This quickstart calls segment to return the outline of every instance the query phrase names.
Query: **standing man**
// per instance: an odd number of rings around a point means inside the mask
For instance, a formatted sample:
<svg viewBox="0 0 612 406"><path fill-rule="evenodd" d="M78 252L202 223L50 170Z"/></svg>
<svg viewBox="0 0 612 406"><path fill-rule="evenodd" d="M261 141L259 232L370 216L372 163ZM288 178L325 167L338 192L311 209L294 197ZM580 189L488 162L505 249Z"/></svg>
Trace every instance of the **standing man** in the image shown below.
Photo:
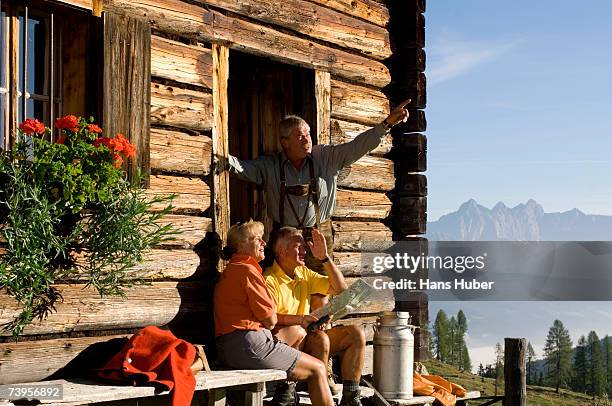
<svg viewBox="0 0 612 406"><path fill-rule="evenodd" d="M407 121L409 114L405 106L412 100L408 99L402 103L389 114L383 122L360 134L349 142L337 145L312 145L309 125L299 116L287 116L280 123L280 141L282 152L263 156L253 160L241 160L233 156L229 156L229 172L243 180L255 183L265 190L268 216L274 221L269 245L272 246L275 232L283 226L290 226L303 230L305 240L311 241L310 233L313 228L319 229L325 237L330 255L333 245L331 218L336 205L337 177L341 169L350 165L378 146L383 136L396 124ZM322 274L322 263L307 249L306 266Z"/></svg>

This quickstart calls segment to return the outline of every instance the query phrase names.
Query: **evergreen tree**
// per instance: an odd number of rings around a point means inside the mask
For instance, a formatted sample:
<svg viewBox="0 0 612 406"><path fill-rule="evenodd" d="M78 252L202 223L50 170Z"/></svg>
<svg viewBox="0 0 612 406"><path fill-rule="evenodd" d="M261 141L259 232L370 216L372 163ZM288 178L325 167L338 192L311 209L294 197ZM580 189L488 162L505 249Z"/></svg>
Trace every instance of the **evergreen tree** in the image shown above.
<svg viewBox="0 0 612 406"><path fill-rule="evenodd" d="M612 398L612 338L607 335L606 336L603 341L603 348L605 356L605 368L606 374L607 390L608 398Z"/></svg>
<svg viewBox="0 0 612 406"><path fill-rule="evenodd" d="M439 310L435 319L433 331L434 337L433 337L435 353L438 360L445 362L447 361L449 353L449 344L448 319L446 314L443 310Z"/></svg>
<svg viewBox="0 0 612 406"><path fill-rule="evenodd" d="M571 373L571 363L572 343L568 331L560 320L555 320L548 333L544 349L549 382L552 382L556 389L556 393L559 393L560 388L567 386Z"/></svg>
<svg viewBox="0 0 612 406"><path fill-rule="evenodd" d="M477 374L482 377L485 376L485 371L484 367L482 363L479 363L478 370L477 369Z"/></svg>
<svg viewBox="0 0 612 406"><path fill-rule="evenodd" d="M496 396L500 393L504 383L504 349L500 343L496 343L496 351L495 349L496 354L495 375L495 394Z"/></svg>
<svg viewBox="0 0 612 406"><path fill-rule="evenodd" d="M468 349L466 344L464 340L462 347L461 354L461 362L460 369L463 371L471 372L472 368L471 360L470 358Z"/></svg>
<svg viewBox="0 0 612 406"><path fill-rule="evenodd" d="M454 366L458 366L459 355L458 357L459 350L457 341L458 333L458 326L457 321L453 315L448 322L448 334L449 352L448 356L447 363Z"/></svg>
<svg viewBox="0 0 612 406"><path fill-rule="evenodd" d="M469 352L465 340L465 336L468 330L467 319L463 311L459 310L457 317L457 330L455 340L455 344L457 356L456 359L456 365L460 370L465 371L471 371L471 361L469 356Z"/></svg>
<svg viewBox="0 0 612 406"><path fill-rule="evenodd" d="M574 364L573 368L575 376L574 377L574 381L572 387L574 391L586 393L588 381L589 373L589 364L587 358L587 342L584 335L579 338L575 351L574 358Z"/></svg>
<svg viewBox="0 0 612 406"><path fill-rule="evenodd" d="M589 364L590 368L590 390L594 400L596 396L601 396L606 392L605 383L604 364L603 364L601 343L595 331L591 331L588 335L587 339Z"/></svg>
<svg viewBox="0 0 612 406"><path fill-rule="evenodd" d="M533 378L533 372L534 362L536 358L536 355L534 350L530 342L528 342L527 353L527 360L526 364L527 370L527 374L526 378L527 384L531 384L535 379L531 379Z"/></svg>

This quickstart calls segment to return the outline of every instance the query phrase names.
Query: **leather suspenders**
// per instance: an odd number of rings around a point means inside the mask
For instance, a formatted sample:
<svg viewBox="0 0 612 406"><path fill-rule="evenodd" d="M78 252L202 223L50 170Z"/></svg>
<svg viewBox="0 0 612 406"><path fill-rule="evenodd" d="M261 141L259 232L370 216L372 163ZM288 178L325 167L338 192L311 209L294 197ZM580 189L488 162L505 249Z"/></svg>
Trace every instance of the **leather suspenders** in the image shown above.
<svg viewBox="0 0 612 406"><path fill-rule="evenodd" d="M285 205L285 199L289 203L291 210L294 215L297 222L297 228L305 228L304 222L308 211L308 204L302 216L301 220L290 197L286 183L286 178L284 164L281 153L278 156L279 162L280 185L279 217L281 226L285 225L284 211ZM309 172L310 180L308 185L307 198L307 203L310 203L311 199L315 210L316 229L320 229L320 209L318 201L318 183L314 173L314 165L311 156L308 155L306 164L309 166Z"/></svg>

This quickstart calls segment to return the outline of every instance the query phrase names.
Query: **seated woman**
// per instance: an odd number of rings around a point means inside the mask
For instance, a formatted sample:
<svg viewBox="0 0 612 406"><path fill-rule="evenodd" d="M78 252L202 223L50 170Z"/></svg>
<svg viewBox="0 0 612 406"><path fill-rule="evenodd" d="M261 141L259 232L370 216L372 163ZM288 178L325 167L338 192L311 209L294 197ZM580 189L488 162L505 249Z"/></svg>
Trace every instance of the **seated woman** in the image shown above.
<svg viewBox="0 0 612 406"><path fill-rule="evenodd" d="M289 380L307 380L312 405L332 406L333 402L327 379L326 366L319 360L287 345L274 338L271 331L277 323L276 304L269 294L258 261L264 260L264 249L266 245L262 238L264 227L262 223L250 220L245 223L235 225L230 228L227 239L227 245L224 249L224 256L230 259L216 286L214 296L214 309L216 344L220 361L226 366L237 369L278 369L287 371Z"/></svg>

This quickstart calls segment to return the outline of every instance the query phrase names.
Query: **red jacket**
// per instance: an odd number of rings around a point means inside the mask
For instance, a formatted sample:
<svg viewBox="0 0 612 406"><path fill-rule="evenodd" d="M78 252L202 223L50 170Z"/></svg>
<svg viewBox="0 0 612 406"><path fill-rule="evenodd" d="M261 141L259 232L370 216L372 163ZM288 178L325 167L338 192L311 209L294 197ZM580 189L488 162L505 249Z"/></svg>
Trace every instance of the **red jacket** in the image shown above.
<svg viewBox="0 0 612 406"><path fill-rule="evenodd" d="M148 326L132 336L123 349L117 354L103 367L99 369L98 376L107 380L134 385L148 383L161 385L173 392L172 406L186 406L190 405L195 388L195 379L190 369L196 355L195 346L185 341L177 338L169 331L160 329L154 326Z"/></svg>

